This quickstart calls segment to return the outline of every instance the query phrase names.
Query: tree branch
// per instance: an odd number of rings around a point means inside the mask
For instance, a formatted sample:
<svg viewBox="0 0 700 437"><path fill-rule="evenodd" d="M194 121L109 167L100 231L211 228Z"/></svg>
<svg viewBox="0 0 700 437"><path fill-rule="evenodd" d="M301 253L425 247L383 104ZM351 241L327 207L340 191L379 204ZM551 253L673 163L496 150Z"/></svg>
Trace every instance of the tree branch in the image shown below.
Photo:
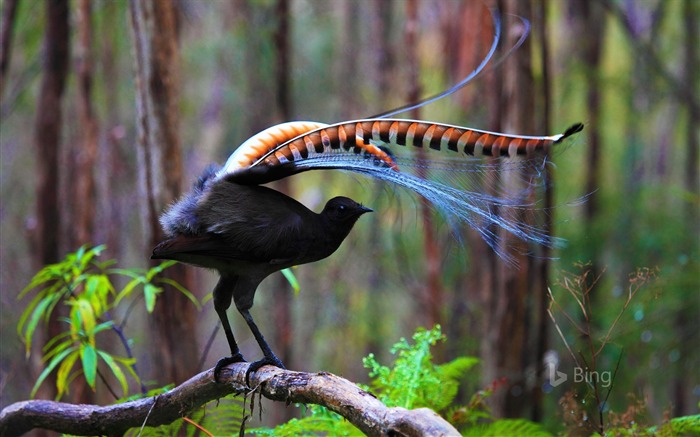
<svg viewBox="0 0 700 437"><path fill-rule="evenodd" d="M37 427L74 435L121 435L129 429L142 426L158 426L173 422L210 401L232 394L238 394L250 391L245 385L245 374L249 363L236 363L221 370L221 383L213 382L213 369L201 373L162 395L109 406L77 405L51 401L39 400L17 402L0 411L0 437L19 436ZM415 436L422 435L459 435L458 431L434 412L426 408L410 410L398 407L389 408L372 395L345 379L329 373L309 373L290 371L267 366L251 374L250 383L266 398L287 403L308 403L321 405L341 415L369 436L398 435Z"/></svg>

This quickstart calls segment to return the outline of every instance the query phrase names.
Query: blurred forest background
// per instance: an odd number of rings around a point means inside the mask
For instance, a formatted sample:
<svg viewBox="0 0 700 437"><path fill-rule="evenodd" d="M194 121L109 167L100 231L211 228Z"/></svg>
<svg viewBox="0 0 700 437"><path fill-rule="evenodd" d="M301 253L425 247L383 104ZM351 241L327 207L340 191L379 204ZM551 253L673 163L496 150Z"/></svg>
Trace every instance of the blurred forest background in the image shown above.
<svg viewBox="0 0 700 437"><path fill-rule="evenodd" d="M614 328L596 362L597 371L617 371L605 411L624 411L639 400L650 423L697 411L700 397L699 142L700 108L698 61L700 2L688 0L498 1L405 0L327 1L305 0L156 1L151 5L109 0L33 1L2 0L0 93L1 203L0 408L27 397L42 367L38 346L27 363L15 325L29 298L16 297L42 265L58 261L84 244L107 244L103 259L117 258L120 267L146 267L158 232L156 217L212 162L223 163L236 146L265 127L287 120L311 120L329 123L370 116L438 92L467 76L483 59L495 34L488 6L501 11L504 33L495 60L512 48L523 28L516 15L529 19L533 29L527 41L496 68L488 70L461 91L406 116L482 129L537 135L560 133L574 122L584 122L585 130L554 154L550 180L551 230L568 243L541 258L520 258L518 270L503 264L477 236L465 229L461 242L441 219L410 196L402 198L374 182L342 174L301 175L276 185L318 212L327 198L342 194L358 199L377 212L362 218L338 252L324 261L294 269L302 290L296 296L281 274L264 281L252 313L289 369L332 372L361 383L368 379L361 358L371 352L390 363L389 346L419 327L441 324L448 340L436 350L437 363L465 354L481 358L480 376L465 382L463 397L500 380L491 401L495 415L539 419L556 431L562 426L560 399L573 392L585 399L587 386L573 382L573 361L548 314L548 286L562 308L552 308L559 328L576 355ZM137 305L126 326L143 378L153 386L182 382L228 353L222 332L206 347L218 319L208 299L200 311L179 293L165 288L152 315ZM216 279L213 273L179 265L168 272L201 299L208 297ZM115 399L101 386L94 392L76 383L67 401L109 403ZM258 348L240 317L230 311L245 357L258 357ZM548 386L545 356L570 378L560 386ZM591 300L585 317L570 292L577 277ZM656 275L627 302L639 268L653 269ZM121 346L106 333L102 346L119 355ZM583 333L566 320L562 310L591 332ZM266 410L284 416L284 405L267 405ZM53 398L51 387L46 383L38 397ZM51 338L61 324L51 323L45 336Z"/></svg>

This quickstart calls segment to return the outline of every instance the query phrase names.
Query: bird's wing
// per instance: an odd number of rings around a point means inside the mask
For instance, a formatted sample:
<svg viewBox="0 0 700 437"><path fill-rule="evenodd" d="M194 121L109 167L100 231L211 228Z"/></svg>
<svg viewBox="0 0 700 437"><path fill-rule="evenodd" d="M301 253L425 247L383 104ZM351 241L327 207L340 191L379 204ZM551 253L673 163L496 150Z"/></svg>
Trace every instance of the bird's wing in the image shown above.
<svg viewBox="0 0 700 437"><path fill-rule="evenodd" d="M261 262L281 263L285 260L298 257L305 238L313 237L313 230L304 226L304 222L314 219L315 214L295 200L277 191L266 187L235 184L222 178L211 183L207 188L206 195L201 198L195 212L203 233L222 239L226 248L216 248L221 256L231 258L243 258Z"/></svg>
<svg viewBox="0 0 700 437"><path fill-rule="evenodd" d="M220 229L200 235L192 235L180 234L164 241L157 245L153 252L153 259L173 259L212 268L218 268L211 262L227 261L231 262L243 260L252 263L266 263L274 265L286 264L290 261L298 257L300 248L305 246L299 241L299 232L293 231L299 227L299 216L289 216L283 221L274 221L275 226L270 226L273 222L269 221L267 226L262 228L253 223L246 223L235 228L239 232L223 234Z"/></svg>

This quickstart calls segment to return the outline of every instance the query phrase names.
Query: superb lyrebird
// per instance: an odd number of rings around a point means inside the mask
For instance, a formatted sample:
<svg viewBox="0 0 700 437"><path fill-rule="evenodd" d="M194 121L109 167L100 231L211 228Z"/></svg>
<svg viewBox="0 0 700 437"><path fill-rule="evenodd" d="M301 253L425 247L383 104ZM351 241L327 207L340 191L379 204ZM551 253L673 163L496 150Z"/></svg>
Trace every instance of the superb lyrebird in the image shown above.
<svg viewBox="0 0 700 437"><path fill-rule="evenodd" d="M265 364L284 366L270 348L250 314L256 289L261 281L272 273L291 266L317 261L331 255L348 235L358 218L370 209L346 197L330 199L318 215L295 200L277 191L259 185L310 170L331 169L355 172L396 184L416 192L450 215L466 222L479 232L492 247L499 250L494 227L499 227L527 241L550 244L550 237L533 226L526 226L500 212L494 214L494 207L522 209L532 206L519 195L508 192L486 194L479 192L476 179L493 169L493 163L481 164L479 160L487 156L491 160L516 160L521 156L528 163L536 162L538 154L582 129L582 125L576 124L560 135L539 137L508 135L436 123L398 119L367 119L329 125L313 122L290 122L271 127L250 138L234 152L222 168L208 170L187 194L162 215L161 222L168 238L155 247L152 259L171 259L216 270L221 276L213 292L215 309L221 320L231 351L231 356L219 360L215 370L215 379L223 365L244 360L233 335L226 313L232 301L246 321L265 356L249 366L249 373ZM462 177L430 180L425 171L414 171L433 167ZM428 153L416 155L412 152L420 149L439 154L437 160Z"/></svg>

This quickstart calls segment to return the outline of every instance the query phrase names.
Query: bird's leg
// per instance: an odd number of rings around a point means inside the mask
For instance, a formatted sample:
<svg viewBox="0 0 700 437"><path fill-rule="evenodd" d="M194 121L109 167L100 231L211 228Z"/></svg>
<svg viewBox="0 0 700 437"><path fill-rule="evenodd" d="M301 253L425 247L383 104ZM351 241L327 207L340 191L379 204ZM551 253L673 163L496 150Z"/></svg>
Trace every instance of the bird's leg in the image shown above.
<svg viewBox="0 0 700 437"><path fill-rule="evenodd" d="M239 349L232 332L226 311L230 306L233 294L233 288L238 278L222 275L213 292L214 307L220 319L228 342L231 350L231 356L222 358L218 361L214 369L214 376L215 382L218 382L221 369L227 365L232 363L245 361Z"/></svg>
<svg viewBox="0 0 700 437"><path fill-rule="evenodd" d="M246 308L239 308L239 311L245 320L259 345L263 353L264 357L260 360L251 363L246 373L246 384L249 385L249 378L250 374L265 365L272 365L286 370L286 368L278 357L273 352L267 343L259 329L255 323L248 309Z"/></svg>

